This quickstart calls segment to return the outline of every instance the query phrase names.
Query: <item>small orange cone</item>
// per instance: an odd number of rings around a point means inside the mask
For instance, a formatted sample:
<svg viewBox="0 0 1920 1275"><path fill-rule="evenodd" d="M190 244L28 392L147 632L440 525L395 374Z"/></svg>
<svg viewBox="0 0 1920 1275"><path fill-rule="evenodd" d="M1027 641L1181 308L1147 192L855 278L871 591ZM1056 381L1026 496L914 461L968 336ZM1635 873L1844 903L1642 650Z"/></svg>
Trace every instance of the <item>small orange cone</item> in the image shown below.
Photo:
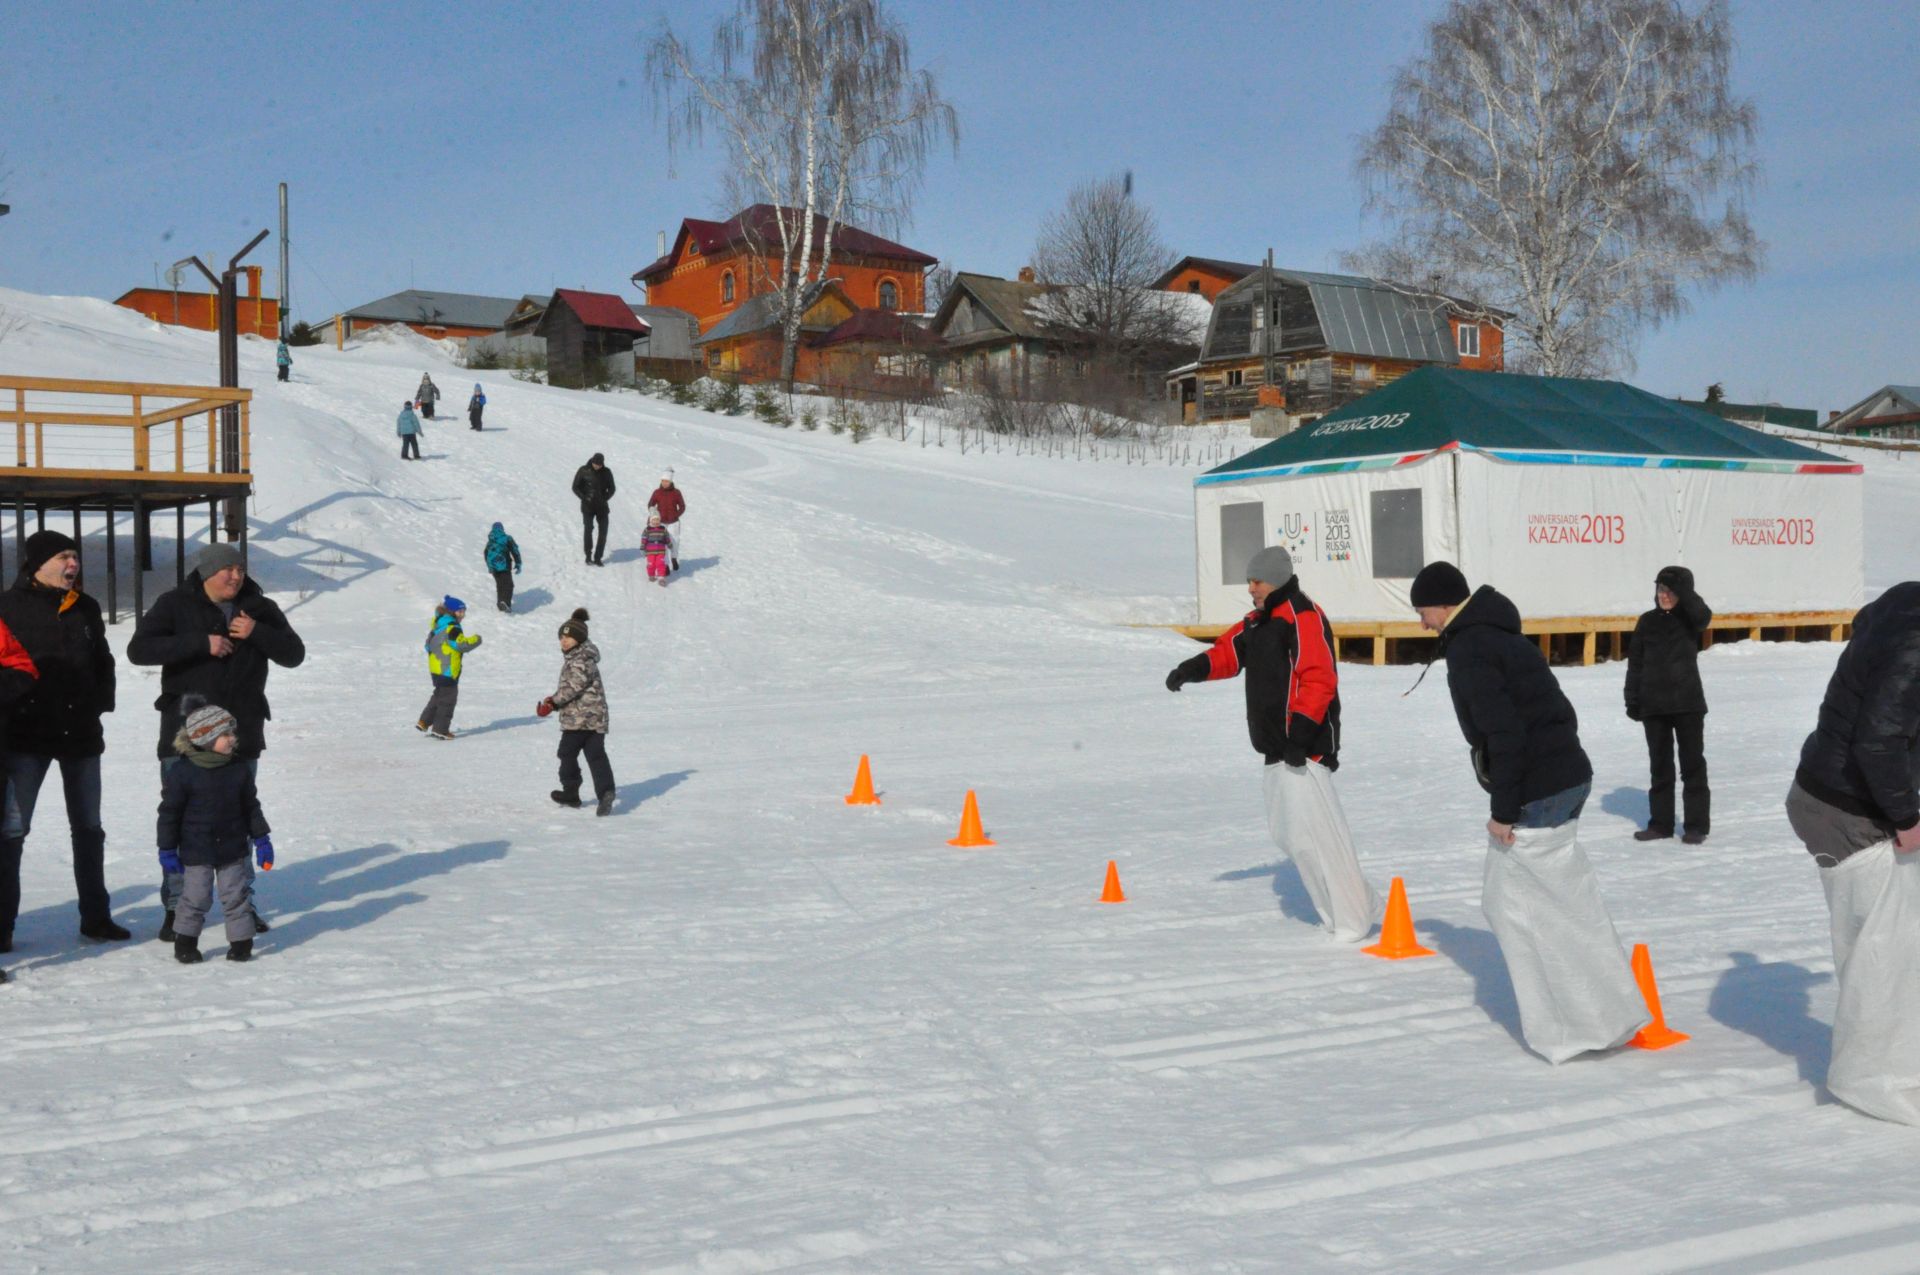
<svg viewBox="0 0 1920 1275"><path fill-rule="evenodd" d="M1632 969L1652 1019L1651 1023L1640 1031L1629 1043L1632 1047L1649 1050L1663 1049L1690 1040L1689 1035L1675 1031L1666 1025L1647 944L1641 943L1635 945L1632 955Z"/></svg>
<svg viewBox="0 0 1920 1275"><path fill-rule="evenodd" d="M1109 860L1107 867L1104 889L1099 901L1103 903L1122 903L1127 901L1122 889L1115 861Z"/></svg>
<svg viewBox="0 0 1920 1275"><path fill-rule="evenodd" d="M979 813L975 791L970 789L966 794L960 826L956 838L949 840L948 845L964 848L992 847L997 843L985 836Z"/></svg>
<svg viewBox="0 0 1920 1275"><path fill-rule="evenodd" d="M1396 875L1392 880L1380 943L1361 949L1367 954L1391 960L1408 959L1435 955L1432 951L1419 945L1415 934L1403 880Z"/></svg>
<svg viewBox="0 0 1920 1275"><path fill-rule="evenodd" d="M863 754L860 758L852 791L844 799L847 805L880 805L881 803L874 790L871 775L869 757Z"/></svg>

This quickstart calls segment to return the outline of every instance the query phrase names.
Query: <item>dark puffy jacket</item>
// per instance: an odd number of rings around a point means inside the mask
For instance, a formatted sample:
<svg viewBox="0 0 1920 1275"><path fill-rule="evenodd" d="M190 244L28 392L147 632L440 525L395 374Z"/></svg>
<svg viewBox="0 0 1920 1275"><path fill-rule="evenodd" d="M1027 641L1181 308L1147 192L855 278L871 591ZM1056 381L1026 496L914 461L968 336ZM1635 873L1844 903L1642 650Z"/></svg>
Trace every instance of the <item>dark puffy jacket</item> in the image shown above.
<svg viewBox="0 0 1920 1275"><path fill-rule="evenodd" d="M10 751L59 758L91 757L105 752L100 716L115 709L115 670L99 606L89 595L42 586L23 573L0 597L0 620L12 631L39 672L37 681L13 704L6 721L6 746Z"/></svg>
<svg viewBox="0 0 1920 1275"><path fill-rule="evenodd" d="M1916 787L1920 782L1920 582L1907 582L1896 586L1856 613L1852 638L1841 654L1819 710L1816 728L1804 742L1795 780L1809 795L1841 809L1903 831L1920 821Z"/></svg>
<svg viewBox="0 0 1920 1275"><path fill-rule="evenodd" d="M265 596L255 581L248 577L234 601L236 613L249 615L257 624L250 639L235 641L233 654L218 658L210 653L208 638L228 633L228 621L220 606L209 599L197 570L180 585L160 596L139 622L126 650L133 665L162 665L161 692L154 705L160 715L159 758L175 757L174 740L184 720L179 706L183 695L196 694L234 714L239 726L235 758L254 759L264 751L264 726L272 715L265 692L271 663L290 668L303 664L306 647L275 602Z"/></svg>
<svg viewBox="0 0 1920 1275"><path fill-rule="evenodd" d="M1491 795L1491 818L1500 823L1515 823L1523 805L1591 781L1592 767L1579 741L1576 715L1537 645L1522 634L1520 616L1514 604L1491 586L1482 586L1465 603L1439 637L1439 656L1447 661L1449 687L1461 730L1475 756L1476 772Z"/></svg>
<svg viewBox="0 0 1920 1275"><path fill-rule="evenodd" d="M1657 606L1642 614L1631 637L1624 691L1627 716L1637 721L1645 717L1708 712L1698 668L1700 637L1711 621L1713 613L1694 591L1692 571L1684 567L1670 566L1658 572L1655 583L1673 590L1678 600L1670 612Z"/></svg>
<svg viewBox="0 0 1920 1275"><path fill-rule="evenodd" d="M597 472L589 462L578 469L572 484L572 492L580 500L582 512L608 512L609 502L616 490L614 478L609 467L603 465Z"/></svg>
<svg viewBox="0 0 1920 1275"><path fill-rule="evenodd" d="M259 802L254 780L247 765L232 761L204 769L185 756L166 770L156 832L157 849L177 849L182 865L221 867L243 859L249 851L249 838L269 835L270 830Z"/></svg>
<svg viewBox="0 0 1920 1275"><path fill-rule="evenodd" d="M1248 726L1253 747L1271 764L1281 762L1290 743L1332 770L1338 767L1340 705L1331 625L1324 613L1300 590L1296 578L1269 594L1265 604L1217 639L1210 649L1179 665L1180 681L1193 682L1230 678L1244 671Z"/></svg>

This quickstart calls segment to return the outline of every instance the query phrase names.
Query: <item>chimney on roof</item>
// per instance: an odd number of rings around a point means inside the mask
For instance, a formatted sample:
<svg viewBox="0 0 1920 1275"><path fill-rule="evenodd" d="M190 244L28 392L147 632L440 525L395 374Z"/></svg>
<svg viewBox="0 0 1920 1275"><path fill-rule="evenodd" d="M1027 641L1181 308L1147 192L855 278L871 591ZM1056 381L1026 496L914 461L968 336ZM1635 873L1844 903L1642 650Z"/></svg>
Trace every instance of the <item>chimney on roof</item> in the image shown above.
<svg viewBox="0 0 1920 1275"><path fill-rule="evenodd" d="M1018 281L1025 283L1033 283L1037 281L1037 275L1035 269L1030 265L1024 265L1017 272Z"/></svg>
<svg viewBox="0 0 1920 1275"><path fill-rule="evenodd" d="M656 256L662 256L666 255L667 247L666 235L664 229L657 231L657 251Z"/></svg>

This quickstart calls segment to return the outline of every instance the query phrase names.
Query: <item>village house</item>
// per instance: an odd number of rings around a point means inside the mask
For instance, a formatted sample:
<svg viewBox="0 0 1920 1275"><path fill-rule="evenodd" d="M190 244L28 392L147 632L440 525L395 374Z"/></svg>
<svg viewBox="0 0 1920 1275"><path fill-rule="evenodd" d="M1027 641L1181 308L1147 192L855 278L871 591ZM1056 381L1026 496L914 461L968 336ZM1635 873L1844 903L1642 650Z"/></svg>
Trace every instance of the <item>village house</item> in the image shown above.
<svg viewBox="0 0 1920 1275"><path fill-rule="evenodd" d="M1883 387L1852 406L1832 416L1824 428L1830 432L1882 438L1912 439L1920 436L1920 385L1902 385L1890 384Z"/></svg>
<svg viewBox="0 0 1920 1275"><path fill-rule="evenodd" d="M1022 268L1015 280L968 272L957 273L929 327L940 344L940 381L951 386L977 385L987 381L1023 390L1030 384L1058 372L1064 348L1056 333L1051 334L1033 306L1054 289L1037 282L1031 268Z"/></svg>
<svg viewBox="0 0 1920 1275"><path fill-rule="evenodd" d="M344 312L331 318L337 344L376 327L397 323L431 339L484 336L501 331L525 299L409 289Z"/></svg>
<svg viewBox="0 0 1920 1275"><path fill-rule="evenodd" d="M1187 423L1247 419L1263 407L1262 422L1276 434L1300 426L1419 367L1433 365L1499 372L1504 366L1503 332L1498 318L1450 300L1361 276L1258 268L1218 294L1199 359L1167 374L1167 391Z"/></svg>
<svg viewBox="0 0 1920 1275"><path fill-rule="evenodd" d="M614 373L607 366L609 359L624 363L631 358L636 341L648 335L648 327L620 297L608 294L560 288L551 295L534 333L545 341L548 384L577 388L609 381L632 382L630 372Z"/></svg>
<svg viewBox="0 0 1920 1275"><path fill-rule="evenodd" d="M723 222L684 219L671 245L659 258L633 275L633 283L645 289L648 304L673 307L693 314L705 334L731 315L778 288L783 253L777 212L772 205L755 204ZM814 272L830 275L853 308L918 313L924 309L926 271L936 263L934 257L844 223L835 228L832 263L825 272L817 269L826 229L825 217L814 217ZM797 223L800 213L788 209L788 216Z"/></svg>
<svg viewBox="0 0 1920 1275"><path fill-rule="evenodd" d="M165 288L135 287L119 297L114 304L136 311L159 323L207 331L219 331L218 294ZM272 340L279 336L280 304L278 299L260 296L262 267L244 266L240 268L246 277L246 294L236 298L237 332Z"/></svg>
<svg viewBox="0 0 1920 1275"><path fill-rule="evenodd" d="M1216 301L1221 292L1259 269L1259 265L1201 257L1188 256L1175 263L1152 285L1158 290L1199 294L1210 302Z"/></svg>

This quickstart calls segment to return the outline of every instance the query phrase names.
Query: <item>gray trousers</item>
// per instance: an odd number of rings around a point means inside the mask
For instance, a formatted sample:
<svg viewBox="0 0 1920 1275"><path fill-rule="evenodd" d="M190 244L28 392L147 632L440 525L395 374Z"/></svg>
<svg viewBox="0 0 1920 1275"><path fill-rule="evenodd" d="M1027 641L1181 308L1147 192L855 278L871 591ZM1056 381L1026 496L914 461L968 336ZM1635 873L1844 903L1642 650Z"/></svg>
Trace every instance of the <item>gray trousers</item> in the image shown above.
<svg viewBox="0 0 1920 1275"><path fill-rule="evenodd" d="M167 912L174 912L182 891L183 875L163 871L161 875L160 895L163 907ZM245 872L248 903L251 908L254 898L254 888L256 877L252 858L248 856L239 861ZM163 784L168 770L176 764L185 764L183 758L177 755L159 762L161 776ZM251 777L257 781L259 760L255 758L238 763L247 767Z"/></svg>
<svg viewBox="0 0 1920 1275"><path fill-rule="evenodd" d="M201 934L217 888L228 941L232 943L255 938L257 929L246 870L249 860L244 858L216 869L210 866L187 865L184 870L182 891L176 906L174 928L177 936L197 938Z"/></svg>
<svg viewBox="0 0 1920 1275"><path fill-rule="evenodd" d="M1842 810L1816 798L1796 783L1791 787L1786 803L1786 812L1791 827L1821 868L1836 867L1856 852L1889 840L1895 835L1891 825Z"/></svg>
<svg viewBox="0 0 1920 1275"><path fill-rule="evenodd" d="M436 683L429 699L419 719L431 731L450 733L459 690L457 683L445 684Z"/></svg>

